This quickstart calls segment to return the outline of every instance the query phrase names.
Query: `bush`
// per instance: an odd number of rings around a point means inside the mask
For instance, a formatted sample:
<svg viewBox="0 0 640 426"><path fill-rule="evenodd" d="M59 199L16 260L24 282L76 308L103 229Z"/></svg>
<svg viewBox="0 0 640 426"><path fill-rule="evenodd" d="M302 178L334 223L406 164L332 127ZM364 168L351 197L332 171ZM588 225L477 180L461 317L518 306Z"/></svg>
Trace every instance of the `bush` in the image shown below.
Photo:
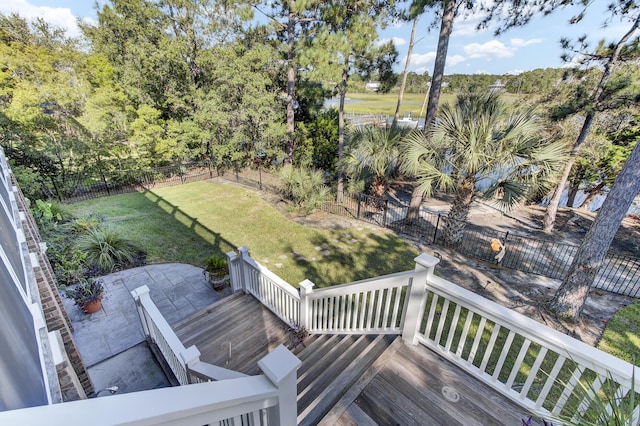
<svg viewBox="0 0 640 426"><path fill-rule="evenodd" d="M292 202L297 209L305 211L311 211L322 206L328 202L330 195L330 191L324 182L324 177L322 171L303 168L294 168L290 166L284 166L279 175L282 181L280 190L284 198Z"/></svg>
<svg viewBox="0 0 640 426"><path fill-rule="evenodd" d="M110 272L116 268L121 269L134 264L134 260L139 250L133 243L112 230L99 228L94 228L89 230L78 239L78 247L86 254L85 263L91 265L96 265L105 272Z"/></svg>

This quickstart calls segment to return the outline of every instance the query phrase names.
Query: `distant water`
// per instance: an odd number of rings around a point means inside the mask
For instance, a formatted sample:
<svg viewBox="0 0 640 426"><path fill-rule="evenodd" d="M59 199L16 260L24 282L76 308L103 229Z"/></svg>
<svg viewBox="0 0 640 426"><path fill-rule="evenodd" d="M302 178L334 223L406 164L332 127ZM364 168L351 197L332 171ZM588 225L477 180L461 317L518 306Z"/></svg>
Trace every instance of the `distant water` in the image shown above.
<svg viewBox="0 0 640 426"><path fill-rule="evenodd" d="M323 104L324 108L329 109L334 107L338 107L340 102L339 98L331 98L329 99L325 99ZM364 100L362 100L346 98L344 103L357 103L364 102Z"/></svg>

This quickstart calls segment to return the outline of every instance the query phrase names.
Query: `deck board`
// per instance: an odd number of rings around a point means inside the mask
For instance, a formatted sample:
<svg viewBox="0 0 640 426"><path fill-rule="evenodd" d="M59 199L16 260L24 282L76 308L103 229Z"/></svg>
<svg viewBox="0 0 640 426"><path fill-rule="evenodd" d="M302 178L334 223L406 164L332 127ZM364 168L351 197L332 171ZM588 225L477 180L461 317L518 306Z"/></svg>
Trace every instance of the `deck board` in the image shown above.
<svg viewBox="0 0 640 426"><path fill-rule="evenodd" d="M523 409L429 349L400 342L393 355L381 358L377 367L363 374L368 378L360 389L354 388L352 402L345 401L341 413L333 417L334 424L427 425L484 425L521 424L521 419L528 417ZM201 360L206 362L252 375L260 373L256 362L280 344L290 347L286 324L250 295L236 294L204 309L176 326L176 333L186 347L195 344L201 353ZM329 358L337 359L340 354L335 349L345 336L323 336L312 346L315 336L311 336L308 343L312 351L308 351L301 345L291 351L299 354L303 362L298 372L301 383ZM444 385L454 389L461 395L457 402L447 401L442 392ZM354 343L348 350L343 348L339 351L361 351L360 344Z"/></svg>

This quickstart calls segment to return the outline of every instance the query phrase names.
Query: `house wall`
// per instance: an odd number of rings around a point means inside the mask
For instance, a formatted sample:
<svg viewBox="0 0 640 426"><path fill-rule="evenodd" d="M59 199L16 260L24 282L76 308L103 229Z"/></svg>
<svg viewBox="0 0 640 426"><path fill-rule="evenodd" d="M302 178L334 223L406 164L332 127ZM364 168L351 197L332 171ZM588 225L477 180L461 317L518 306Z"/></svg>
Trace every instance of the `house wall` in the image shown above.
<svg viewBox="0 0 640 426"><path fill-rule="evenodd" d="M46 247L42 242L37 227L24 198L9 170L7 161L0 148L0 322L0 406L0 411L11 410L83 398L93 393L93 386L72 337L70 322L63 306L52 269L45 254ZM62 357L53 355L49 332L58 330L65 351Z"/></svg>

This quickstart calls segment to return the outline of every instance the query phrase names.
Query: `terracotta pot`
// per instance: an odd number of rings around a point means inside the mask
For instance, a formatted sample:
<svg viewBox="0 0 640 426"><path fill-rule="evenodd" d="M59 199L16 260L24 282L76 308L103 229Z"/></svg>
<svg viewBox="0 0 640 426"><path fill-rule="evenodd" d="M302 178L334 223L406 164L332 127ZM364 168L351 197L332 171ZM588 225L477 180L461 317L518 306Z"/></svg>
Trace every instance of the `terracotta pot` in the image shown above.
<svg viewBox="0 0 640 426"><path fill-rule="evenodd" d="M97 312L101 309L102 305L101 301L100 299L89 302L84 302L81 306L84 312L88 314L92 314Z"/></svg>

